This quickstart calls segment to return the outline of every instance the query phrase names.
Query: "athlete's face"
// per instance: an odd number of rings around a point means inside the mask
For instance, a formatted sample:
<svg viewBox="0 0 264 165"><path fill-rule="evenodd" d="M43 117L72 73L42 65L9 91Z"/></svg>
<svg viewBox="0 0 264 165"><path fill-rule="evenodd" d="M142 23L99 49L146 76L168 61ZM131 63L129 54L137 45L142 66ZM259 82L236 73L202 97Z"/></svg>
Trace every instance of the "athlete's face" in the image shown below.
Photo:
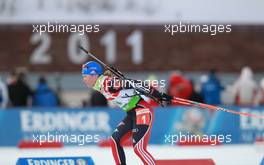
<svg viewBox="0 0 264 165"><path fill-rule="evenodd" d="M98 80L98 75L83 75L83 81L88 87L92 87L95 85L97 78Z"/></svg>

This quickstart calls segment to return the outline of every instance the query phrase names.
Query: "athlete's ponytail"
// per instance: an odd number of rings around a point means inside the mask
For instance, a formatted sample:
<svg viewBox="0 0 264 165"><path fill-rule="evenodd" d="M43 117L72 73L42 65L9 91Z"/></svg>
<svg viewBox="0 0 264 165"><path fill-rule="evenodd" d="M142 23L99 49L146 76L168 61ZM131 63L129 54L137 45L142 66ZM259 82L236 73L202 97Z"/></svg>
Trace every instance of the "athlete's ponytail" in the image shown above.
<svg viewBox="0 0 264 165"><path fill-rule="evenodd" d="M113 75L113 73L111 71L107 70L102 74L105 76L107 76L112 77Z"/></svg>

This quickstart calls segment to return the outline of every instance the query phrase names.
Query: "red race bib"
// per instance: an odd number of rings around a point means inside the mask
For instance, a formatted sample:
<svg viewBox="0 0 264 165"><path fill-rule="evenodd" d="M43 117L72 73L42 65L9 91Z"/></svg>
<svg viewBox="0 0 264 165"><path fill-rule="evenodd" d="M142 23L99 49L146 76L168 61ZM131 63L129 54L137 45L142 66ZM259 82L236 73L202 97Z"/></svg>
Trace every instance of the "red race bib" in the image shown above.
<svg viewBox="0 0 264 165"><path fill-rule="evenodd" d="M140 109L136 110L136 124L139 125L149 125L150 123L150 113L149 109Z"/></svg>

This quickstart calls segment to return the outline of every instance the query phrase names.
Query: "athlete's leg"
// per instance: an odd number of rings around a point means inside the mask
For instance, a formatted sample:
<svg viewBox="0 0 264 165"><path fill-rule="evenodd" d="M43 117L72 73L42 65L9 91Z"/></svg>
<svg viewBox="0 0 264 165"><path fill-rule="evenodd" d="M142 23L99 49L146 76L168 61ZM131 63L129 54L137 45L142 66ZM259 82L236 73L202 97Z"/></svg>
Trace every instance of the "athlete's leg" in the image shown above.
<svg viewBox="0 0 264 165"><path fill-rule="evenodd" d="M151 130L154 116L153 110L151 108L144 106L144 108L141 107L136 109L136 115L135 113L136 118L135 123L135 128L133 132L133 139L134 149L135 153L139 156L143 163L149 165L153 165L155 164L155 160L152 156L147 150L147 146Z"/></svg>
<svg viewBox="0 0 264 165"><path fill-rule="evenodd" d="M122 145L121 145L123 140L124 141L129 137L131 136L132 123L132 119L130 115L126 116L124 120L120 123L112 135L110 139L111 143L112 153L114 157L116 165L125 165L126 163L125 154Z"/></svg>

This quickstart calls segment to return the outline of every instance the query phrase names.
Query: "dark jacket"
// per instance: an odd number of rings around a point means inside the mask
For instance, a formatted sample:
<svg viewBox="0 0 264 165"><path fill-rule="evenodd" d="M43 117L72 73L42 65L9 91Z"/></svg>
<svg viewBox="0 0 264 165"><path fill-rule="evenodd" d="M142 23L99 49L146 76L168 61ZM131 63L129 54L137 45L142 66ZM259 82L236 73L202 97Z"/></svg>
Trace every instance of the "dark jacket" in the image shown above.
<svg viewBox="0 0 264 165"><path fill-rule="evenodd" d="M215 105L221 104L221 95L220 95L222 90L224 89L220 82L214 74L210 74L207 81L203 83L201 93L205 103Z"/></svg>
<svg viewBox="0 0 264 165"><path fill-rule="evenodd" d="M10 101L13 107L14 106L27 106L27 103L28 99L32 94L32 93L28 85L23 82L22 80L18 80L16 83L8 85L8 90Z"/></svg>
<svg viewBox="0 0 264 165"><path fill-rule="evenodd" d="M40 83L37 88L35 92L34 91L33 100L33 106L41 106L48 107L46 106L51 107L58 106L58 100L54 92L50 89L46 83Z"/></svg>

